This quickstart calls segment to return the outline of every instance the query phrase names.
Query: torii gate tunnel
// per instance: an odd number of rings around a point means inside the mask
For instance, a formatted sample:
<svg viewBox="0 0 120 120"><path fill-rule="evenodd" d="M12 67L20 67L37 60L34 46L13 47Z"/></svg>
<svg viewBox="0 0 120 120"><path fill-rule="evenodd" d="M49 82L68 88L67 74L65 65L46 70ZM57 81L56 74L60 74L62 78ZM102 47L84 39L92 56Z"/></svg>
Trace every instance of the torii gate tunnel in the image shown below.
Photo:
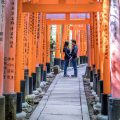
<svg viewBox="0 0 120 120"><path fill-rule="evenodd" d="M51 50L52 30L54 24L56 28L55 35L56 36L55 43L55 52L54 65L58 65L61 69L64 62L64 54L63 52L64 42L67 41L71 42L72 39L76 40L78 48L78 64L82 64L87 63L86 75L91 81L96 81L97 87L94 88L96 92L101 97L103 109L108 109L104 105L107 100L109 93L113 99L120 98L120 51L120 34L120 26L119 22L120 20L119 16L120 12L120 1L108 0L0 0L0 66L0 120L7 120L9 117L11 120L16 120L16 112L18 113L20 109L18 108L16 109L16 105L21 108L26 96L33 93L33 91L40 87L40 81L46 81L46 74L51 72L51 55L53 51ZM18 98L18 97L22 96L20 104ZM10 116L10 111L13 111L11 117ZM102 111L103 114L107 114L105 111L105 113Z"/></svg>

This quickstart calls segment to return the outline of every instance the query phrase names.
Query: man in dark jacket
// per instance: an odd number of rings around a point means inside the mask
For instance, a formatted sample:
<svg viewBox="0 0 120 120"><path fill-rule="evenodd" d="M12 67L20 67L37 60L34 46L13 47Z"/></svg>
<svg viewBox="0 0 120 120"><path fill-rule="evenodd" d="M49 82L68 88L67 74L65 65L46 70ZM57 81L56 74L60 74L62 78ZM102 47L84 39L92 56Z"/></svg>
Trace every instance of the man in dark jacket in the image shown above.
<svg viewBox="0 0 120 120"><path fill-rule="evenodd" d="M72 59L71 59L74 70L74 75L71 76L73 77L77 77L77 56L78 48L76 44L76 41L74 40L72 40L72 49L71 53Z"/></svg>

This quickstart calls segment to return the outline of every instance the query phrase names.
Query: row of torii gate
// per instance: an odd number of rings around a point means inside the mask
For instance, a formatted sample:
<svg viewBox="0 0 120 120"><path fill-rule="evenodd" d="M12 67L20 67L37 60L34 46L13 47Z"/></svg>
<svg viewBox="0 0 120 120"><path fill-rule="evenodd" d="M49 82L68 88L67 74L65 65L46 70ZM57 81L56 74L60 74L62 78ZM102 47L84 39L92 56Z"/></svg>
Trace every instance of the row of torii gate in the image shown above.
<svg viewBox="0 0 120 120"><path fill-rule="evenodd" d="M97 75L99 70L100 74L100 78L103 82L103 92L105 96L106 96L112 93L112 97L120 97L119 90L119 81L120 77L119 74L112 76L114 80L111 87L110 74L110 59L110 45L109 27L110 19L110 10L114 8L110 7L110 0L85 0L83 1L77 0L19 0L0 0L1 3L0 8L2 12L0 13L2 17L0 19L1 30L0 31L0 73L0 104L2 104L1 108L0 117L1 120L7 119L11 116L11 120L15 119L16 107L13 107L13 114L9 116L9 112L4 112L5 110L4 102L5 98L9 101L10 98L10 103L7 101L6 110L9 111L8 105L11 104L11 100L16 99L16 93L21 92L21 85L26 90L25 95L33 93L28 84L33 81L33 87L39 87L39 83L41 78L45 81L47 69L50 65L50 31L52 23L57 25L56 40L56 53L55 60L64 60L64 56L62 52L63 47L65 40L69 40L69 31L72 30L72 38L76 40L79 47L79 52L78 57L83 56L88 56L88 68L92 73L94 70ZM118 6L119 0L115 2L111 0L111 6L114 5ZM62 47L60 44L60 32L62 32ZM43 77L40 77L40 71L43 66ZM114 13L116 12L111 12L114 16ZM110 91L112 87L112 92ZM111 63L111 65L115 63ZM115 77L119 76L118 78Z"/></svg>

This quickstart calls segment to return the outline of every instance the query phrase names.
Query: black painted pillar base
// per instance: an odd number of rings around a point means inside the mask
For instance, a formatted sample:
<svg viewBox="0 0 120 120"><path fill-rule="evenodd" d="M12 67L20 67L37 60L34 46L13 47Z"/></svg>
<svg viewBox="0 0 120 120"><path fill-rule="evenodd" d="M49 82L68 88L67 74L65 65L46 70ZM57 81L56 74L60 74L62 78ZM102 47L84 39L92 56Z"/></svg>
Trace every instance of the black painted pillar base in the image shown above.
<svg viewBox="0 0 120 120"><path fill-rule="evenodd" d="M36 90L36 73L32 73L33 83L33 90Z"/></svg>
<svg viewBox="0 0 120 120"><path fill-rule="evenodd" d="M104 115L108 115L108 94L102 94L101 97L101 114Z"/></svg>
<svg viewBox="0 0 120 120"><path fill-rule="evenodd" d="M43 64L38 65L40 66L41 72L40 74L41 78L41 82L43 79Z"/></svg>
<svg viewBox="0 0 120 120"><path fill-rule="evenodd" d="M85 56L85 63L88 63L88 56Z"/></svg>
<svg viewBox="0 0 120 120"><path fill-rule="evenodd" d="M46 71L43 71L43 81L46 81Z"/></svg>
<svg viewBox="0 0 120 120"><path fill-rule="evenodd" d="M29 70L27 69L25 69L24 72L25 85L25 95L29 95Z"/></svg>
<svg viewBox="0 0 120 120"><path fill-rule="evenodd" d="M98 69L97 72L97 94L100 98L100 69Z"/></svg>
<svg viewBox="0 0 120 120"><path fill-rule="evenodd" d="M16 120L16 105L17 95L14 93L10 94L4 94L5 98L5 120Z"/></svg>
<svg viewBox="0 0 120 120"><path fill-rule="evenodd" d="M59 65L61 65L61 59L59 58L54 58L54 66L57 65L61 66Z"/></svg>
<svg viewBox="0 0 120 120"><path fill-rule="evenodd" d="M40 67L38 65L36 68L36 88L39 88L40 86L40 78L41 80L40 76L41 70L40 72Z"/></svg>
<svg viewBox="0 0 120 120"><path fill-rule="evenodd" d="M5 97L4 96L0 96L0 120L5 120Z"/></svg>
<svg viewBox="0 0 120 120"><path fill-rule="evenodd" d="M77 65L79 65L79 58L77 58Z"/></svg>
<svg viewBox="0 0 120 120"><path fill-rule="evenodd" d="M31 77L29 77L29 94L32 94L33 92L33 78Z"/></svg>
<svg viewBox="0 0 120 120"><path fill-rule="evenodd" d="M80 64L83 64L83 56L80 56Z"/></svg>
<svg viewBox="0 0 120 120"><path fill-rule="evenodd" d="M109 120L119 120L120 118L120 98L115 98L109 97L108 104L108 116Z"/></svg>
<svg viewBox="0 0 120 120"><path fill-rule="evenodd" d="M94 63L93 68L93 76L96 72L96 67Z"/></svg>
<svg viewBox="0 0 120 120"><path fill-rule="evenodd" d="M64 67L64 60L61 60L61 68L63 71Z"/></svg>
<svg viewBox="0 0 120 120"><path fill-rule="evenodd" d="M22 111L22 93L20 92L21 93L17 93L17 102L16 109L16 113L21 113Z"/></svg>
<svg viewBox="0 0 120 120"><path fill-rule="evenodd" d="M97 94L97 83L98 75L96 74L94 74L93 87L94 90Z"/></svg>
<svg viewBox="0 0 120 120"><path fill-rule="evenodd" d="M85 74L86 78L90 78L90 76L91 66L87 66L86 69L86 73Z"/></svg>
<svg viewBox="0 0 120 120"><path fill-rule="evenodd" d="M103 80L98 81L100 82L100 102L101 102L103 90Z"/></svg>
<svg viewBox="0 0 120 120"><path fill-rule="evenodd" d="M51 71L50 67L50 63L46 63L47 69L47 73L50 73Z"/></svg>
<svg viewBox="0 0 120 120"><path fill-rule="evenodd" d="M90 73L90 82L93 82L93 70L91 70Z"/></svg>
<svg viewBox="0 0 120 120"><path fill-rule="evenodd" d="M83 58L83 64L87 63L86 62L86 56L82 56Z"/></svg>
<svg viewBox="0 0 120 120"><path fill-rule="evenodd" d="M22 94L22 101L24 104L25 100L25 90L26 92L25 87L26 87L25 84L25 80L21 80L20 83L20 91Z"/></svg>

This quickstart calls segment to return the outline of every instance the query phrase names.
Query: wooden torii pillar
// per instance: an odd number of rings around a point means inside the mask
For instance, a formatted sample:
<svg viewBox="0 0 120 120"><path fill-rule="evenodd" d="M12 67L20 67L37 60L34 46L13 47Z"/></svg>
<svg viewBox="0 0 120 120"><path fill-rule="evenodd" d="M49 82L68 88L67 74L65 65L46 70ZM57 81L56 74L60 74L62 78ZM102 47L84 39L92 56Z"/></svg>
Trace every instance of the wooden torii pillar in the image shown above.
<svg viewBox="0 0 120 120"><path fill-rule="evenodd" d="M54 65L59 65L59 67L61 63L60 54L60 25L57 25L56 34L56 48L55 52Z"/></svg>
<svg viewBox="0 0 120 120"><path fill-rule="evenodd" d="M47 68L47 73L50 73L51 69L50 71L50 44L51 30L51 25L47 25L47 41L46 39L47 43L47 52L46 50L47 54L46 52L47 56L47 64L46 62Z"/></svg>
<svg viewBox="0 0 120 120"><path fill-rule="evenodd" d="M17 16L17 1L11 0L6 0L5 15L5 27L6 25L5 30L5 48L4 65L4 93L6 100L5 98L6 104L6 108L5 106L6 111L5 115L5 119L6 119L10 118L8 119L16 120L16 102L15 85L15 64L16 60L15 56L16 48L16 24L17 18L16 20Z"/></svg>
<svg viewBox="0 0 120 120"><path fill-rule="evenodd" d="M5 97L3 96L4 78L3 76L4 72L4 46L5 38L4 40L5 34L4 36L5 32L5 3L0 0L0 4L1 2L0 7L0 11L3 11L1 12L0 13L0 17L1 15L0 20L0 27L1 25L0 34L0 112L1 110L0 114L0 118L1 120L5 120Z"/></svg>
<svg viewBox="0 0 120 120"><path fill-rule="evenodd" d="M108 115L108 96L111 92L110 81L110 52L109 37L109 19L110 5L110 1L108 0L103 0L103 5L102 20L102 33L103 49L104 56L103 71L103 94L101 96L101 103L102 101L101 111L102 115ZM97 116L100 117L102 116Z"/></svg>
<svg viewBox="0 0 120 120"><path fill-rule="evenodd" d="M46 70L46 63L47 61L46 56L47 58L46 53L46 46L47 48L46 44L47 46L46 39L46 34L47 36L46 31L47 31L46 24L46 13L42 13L42 26L41 24L42 30L42 34L41 32L43 39L42 37L43 41L43 48L42 46L43 52L43 81L46 81L46 74L47 70L46 72L47 68Z"/></svg>

